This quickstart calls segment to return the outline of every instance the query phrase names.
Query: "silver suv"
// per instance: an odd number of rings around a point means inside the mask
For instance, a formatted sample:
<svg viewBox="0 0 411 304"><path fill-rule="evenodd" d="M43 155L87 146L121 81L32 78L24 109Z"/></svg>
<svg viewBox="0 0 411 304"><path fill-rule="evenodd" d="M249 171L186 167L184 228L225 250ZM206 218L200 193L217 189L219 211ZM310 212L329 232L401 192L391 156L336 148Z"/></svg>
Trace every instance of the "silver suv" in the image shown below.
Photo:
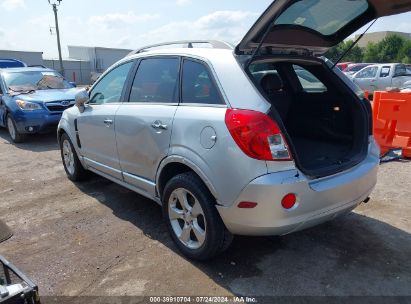
<svg viewBox="0 0 411 304"><path fill-rule="evenodd" d="M214 41L179 42L179 48L150 47L137 51L117 63L105 72L89 91L80 93L76 99L77 106L65 111L58 127L58 135L64 167L69 178L74 182L83 179L88 171L92 171L161 204L171 236L182 253L193 259L208 259L228 248L233 235L282 235L304 229L332 219L351 210L367 199L376 183L379 160L379 150L372 136L370 103L358 94L358 89L330 63L319 56L374 18L410 10L409 0L384 1L370 0L333 0L303 1L277 0L268 8L235 49Z"/></svg>

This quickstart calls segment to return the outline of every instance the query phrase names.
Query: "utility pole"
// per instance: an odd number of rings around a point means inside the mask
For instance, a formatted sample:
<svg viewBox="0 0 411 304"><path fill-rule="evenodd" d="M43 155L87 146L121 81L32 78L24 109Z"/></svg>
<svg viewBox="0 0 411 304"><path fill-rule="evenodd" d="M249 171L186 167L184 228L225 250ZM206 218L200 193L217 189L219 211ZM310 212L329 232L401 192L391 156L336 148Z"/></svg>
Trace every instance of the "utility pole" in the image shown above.
<svg viewBox="0 0 411 304"><path fill-rule="evenodd" d="M60 6L62 0L57 0L58 4L55 2L52 3L52 0L48 0L49 4L52 6L54 14L55 20L55 25L57 37L57 41L59 56L60 68L60 72L64 77L64 70L62 57L61 48L60 37L58 19L58 11L57 6Z"/></svg>

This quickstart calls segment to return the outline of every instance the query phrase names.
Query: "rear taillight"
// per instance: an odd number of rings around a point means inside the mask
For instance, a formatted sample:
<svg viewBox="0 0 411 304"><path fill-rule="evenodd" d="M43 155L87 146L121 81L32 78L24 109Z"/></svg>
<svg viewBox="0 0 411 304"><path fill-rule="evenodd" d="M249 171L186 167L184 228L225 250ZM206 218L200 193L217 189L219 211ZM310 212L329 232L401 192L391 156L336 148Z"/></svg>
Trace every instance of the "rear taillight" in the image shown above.
<svg viewBox="0 0 411 304"><path fill-rule="evenodd" d="M255 159L270 161L279 161L292 160L292 157L289 151L288 146L278 126L270 117L263 113L249 110L244 110L228 109L226 113L225 121L228 129L236 143L246 155Z"/></svg>

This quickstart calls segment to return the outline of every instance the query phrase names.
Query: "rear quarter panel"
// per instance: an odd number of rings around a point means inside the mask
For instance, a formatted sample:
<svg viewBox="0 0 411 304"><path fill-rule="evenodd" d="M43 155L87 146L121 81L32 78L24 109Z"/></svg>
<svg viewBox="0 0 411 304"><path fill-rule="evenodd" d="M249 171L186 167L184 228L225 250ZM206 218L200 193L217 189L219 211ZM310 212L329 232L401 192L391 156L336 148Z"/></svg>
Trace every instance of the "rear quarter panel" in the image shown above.
<svg viewBox="0 0 411 304"><path fill-rule="evenodd" d="M245 155L233 140L225 124L225 119L226 107L199 106L179 106L175 116L169 154L169 158L176 157L186 160L188 166L193 168L203 179L217 200L220 205L229 205L233 203L243 188L251 181L257 177L262 175L267 174L267 169L266 162L253 159ZM213 147L209 148L204 147L204 141L208 141L211 137L211 133L203 132L205 128L214 131L217 138Z"/></svg>

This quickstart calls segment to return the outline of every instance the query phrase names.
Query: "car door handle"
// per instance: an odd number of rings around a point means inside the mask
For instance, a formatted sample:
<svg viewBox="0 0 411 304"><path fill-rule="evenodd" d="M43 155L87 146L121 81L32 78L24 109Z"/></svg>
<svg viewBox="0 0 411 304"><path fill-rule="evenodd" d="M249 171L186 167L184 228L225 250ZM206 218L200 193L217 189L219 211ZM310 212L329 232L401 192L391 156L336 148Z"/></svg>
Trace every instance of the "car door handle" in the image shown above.
<svg viewBox="0 0 411 304"><path fill-rule="evenodd" d="M167 128L167 125L163 124L161 121L157 120L158 121L153 122L151 126L153 127L151 128L163 130L167 130L168 126Z"/></svg>
<svg viewBox="0 0 411 304"><path fill-rule="evenodd" d="M104 124L108 127L109 127L113 124L113 120L107 119L105 121L104 119Z"/></svg>

